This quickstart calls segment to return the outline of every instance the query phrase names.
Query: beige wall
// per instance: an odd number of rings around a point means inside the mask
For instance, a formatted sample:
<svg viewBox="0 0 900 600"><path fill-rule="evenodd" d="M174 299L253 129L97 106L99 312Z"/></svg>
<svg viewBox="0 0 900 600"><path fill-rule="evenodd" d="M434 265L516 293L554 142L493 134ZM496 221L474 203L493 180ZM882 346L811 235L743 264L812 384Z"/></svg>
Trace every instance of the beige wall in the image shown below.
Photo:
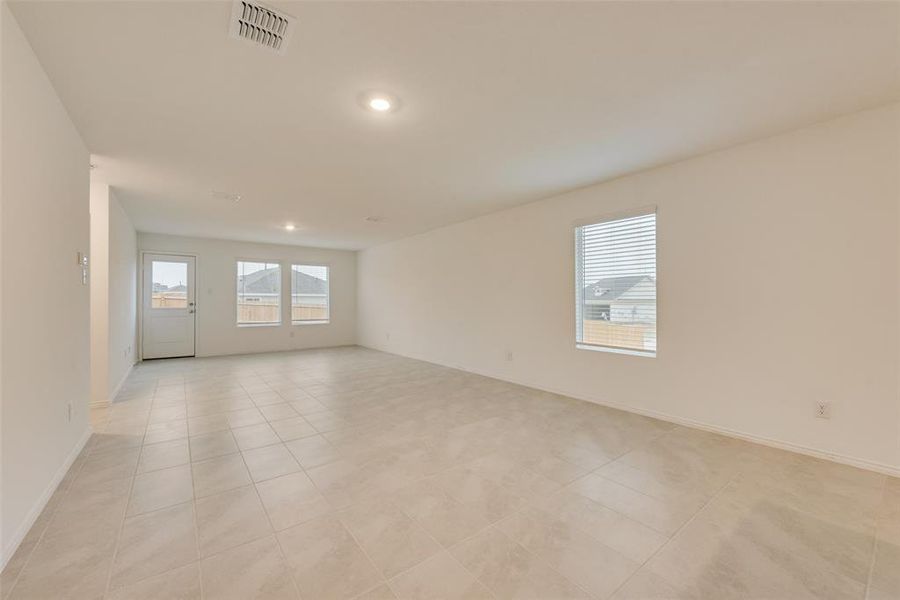
<svg viewBox="0 0 900 600"><path fill-rule="evenodd" d="M205 356L273 351L354 344L356 340L356 252L281 245L264 244L141 233L137 234L140 251L192 254L197 256L197 306L196 347L198 356ZM278 326L237 327L236 322L236 262L242 260L282 260L282 315L286 322ZM292 325L289 318L290 312L285 304L285 295L289 293L287 273L291 261L298 263L324 264L330 266L331 321L327 324Z"/></svg>
<svg viewBox="0 0 900 600"><path fill-rule="evenodd" d="M2 226L2 313L0 317L2 351L2 500L0 524L4 562L8 559L58 483L90 431L88 421L89 373L89 287L83 284L75 253L89 251L89 158L87 150L6 4L0 5L2 16ZM68 404L73 410L69 420Z"/></svg>
<svg viewBox="0 0 900 600"><path fill-rule="evenodd" d="M359 257L360 344L684 422L692 422L885 468L900 468L900 406L897 374L900 303L898 292L898 233L900 105L892 105L640 173L363 251ZM649 205L658 205L659 355L651 358L574 349L574 221ZM814 419L813 406L818 399L833 402L831 420Z"/></svg>
<svg viewBox="0 0 900 600"><path fill-rule="evenodd" d="M135 362L136 344L137 241L134 228L111 188L100 179L100 173L93 172L91 176L90 206L91 230L91 281L91 403L102 404L111 401Z"/></svg>

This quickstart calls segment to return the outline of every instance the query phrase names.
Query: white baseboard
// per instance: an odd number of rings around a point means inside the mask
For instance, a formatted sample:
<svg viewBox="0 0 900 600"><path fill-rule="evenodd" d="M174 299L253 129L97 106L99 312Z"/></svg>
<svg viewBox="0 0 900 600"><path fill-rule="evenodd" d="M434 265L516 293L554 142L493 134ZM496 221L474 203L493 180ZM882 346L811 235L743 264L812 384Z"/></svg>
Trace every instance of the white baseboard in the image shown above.
<svg viewBox="0 0 900 600"><path fill-rule="evenodd" d="M325 350L339 348L345 348L359 346L355 341L351 342L322 345L318 344L310 346L299 346L295 347L266 350L260 350L233 352L228 351L224 352L208 353L197 352L194 358L240 357L241 356L251 356L259 354L285 353L298 352L310 350Z"/></svg>
<svg viewBox="0 0 900 600"><path fill-rule="evenodd" d="M110 405L115 399L127 380L134 367L134 364L128 366L128 368L119 381L113 390L105 400L93 401L89 403L89 406L93 408L98 407L104 407Z"/></svg>
<svg viewBox="0 0 900 600"><path fill-rule="evenodd" d="M441 361L418 357L359 344L364 347L464 371L478 375L573 398L588 402L693 428L707 431L771 447L801 454L900 478L900 467L836 453L821 449L756 435L666 413L629 406L602 399L574 394L569 391L551 388L531 381L503 376L462 365L450 364Z"/></svg>
<svg viewBox="0 0 900 600"><path fill-rule="evenodd" d="M67 456L41 495L30 510L12 538L3 550L0 571L4 568L42 512L53 494L93 433L89 423L86 430Z"/></svg>
<svg viewBox="0 0 900 600"><path fill-rule="evenodd" d="M112 403L118 395L131 373L134 367L134 362L128 368L120 379L118 383L111 393L108 399L108 403Z"/></svg>

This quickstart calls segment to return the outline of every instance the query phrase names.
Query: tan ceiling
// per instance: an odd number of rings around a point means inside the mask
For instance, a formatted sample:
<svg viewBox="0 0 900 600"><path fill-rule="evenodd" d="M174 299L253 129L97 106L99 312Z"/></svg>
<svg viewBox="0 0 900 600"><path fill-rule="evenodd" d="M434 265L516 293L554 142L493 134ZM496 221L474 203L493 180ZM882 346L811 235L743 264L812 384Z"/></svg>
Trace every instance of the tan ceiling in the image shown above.
<svg viewBox="0 0 900 600"><path fill-rule="evenodd" d="M15 2L12 9L93 153L101 176L114 186L139 230L343 248L362 248L670 161L899 99L898 3L734 2L730 3L472 2L270 2L300 20L286 56L275 55L228 38L231 2ZM402 111L378 117L359 108L357 94L370 89L388 90L403 99ZM242 194L240 203L211 196L211 190ZM287 220L299 224L292 234L279 229Z"/></svg>

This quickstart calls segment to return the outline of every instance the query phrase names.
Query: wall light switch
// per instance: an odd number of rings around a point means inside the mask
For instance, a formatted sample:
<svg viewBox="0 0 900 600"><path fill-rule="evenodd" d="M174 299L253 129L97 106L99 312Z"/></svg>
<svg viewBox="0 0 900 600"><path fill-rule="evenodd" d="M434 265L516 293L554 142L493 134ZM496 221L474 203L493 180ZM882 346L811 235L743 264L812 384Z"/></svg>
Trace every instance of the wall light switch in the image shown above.
<svg viewBox="0 0 900 600"><path fill-rule="evenodd" d="M81 267L82 275L82 285L87 285L88 281L88 256L80 251L77 254L77 264Z"/></svg>

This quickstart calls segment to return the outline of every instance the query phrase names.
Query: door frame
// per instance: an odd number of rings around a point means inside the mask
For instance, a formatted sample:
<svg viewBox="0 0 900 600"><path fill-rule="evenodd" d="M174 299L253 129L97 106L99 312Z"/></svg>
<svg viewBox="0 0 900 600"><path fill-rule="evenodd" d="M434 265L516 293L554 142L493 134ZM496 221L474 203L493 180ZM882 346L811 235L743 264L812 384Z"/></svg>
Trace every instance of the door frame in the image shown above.
<svg viewBox="0 0 900 600"><path fill-rule="evenodd" d="M194 259L194 270L195 304L199 308L199 287L198 283L199 279L199 255L187 252L161 251L148 250L142 249L139 253L138 292L137 338L137 346L138 352L137 357L139 362L143 362L143 316L145 269L144 270L145 254L157 255L185 257L190 257ZM195 312L194 325L194 357L197 357L198 338L197 317Z"/></svg>

